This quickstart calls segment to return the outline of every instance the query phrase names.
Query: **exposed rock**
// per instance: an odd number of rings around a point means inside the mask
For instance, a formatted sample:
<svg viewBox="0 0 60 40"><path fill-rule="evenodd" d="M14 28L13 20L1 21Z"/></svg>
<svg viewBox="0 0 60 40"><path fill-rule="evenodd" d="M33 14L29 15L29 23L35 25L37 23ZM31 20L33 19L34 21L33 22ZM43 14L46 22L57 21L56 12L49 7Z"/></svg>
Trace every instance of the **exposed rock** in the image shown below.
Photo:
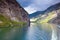
<svg viewBox="0 0 60 40"><path fill-rule="evenodd" d="M0 15L4 16L6 18L12 20L10 21L22 22L26 22L28 26L29 24L29 17L27 12L18 4L16 0L0 0Z"/></svg>
<svg viewBox="0 0 60 40"><path fill-rule="evenodd" d="M60 15L60 13L59 8L60 10L60 3L58 3L49 7L45 10L43 11L39 11L32 14L30 14L32 19L35 18L33 19L37 19L38 23L40 21L44 21L45 23L47 21L48 22L56 24L60 24L60 20L59 22L60 19L58 19ZM55 16L54 15L57 15L57 17ZM52 14L51 16L50 14L51 14ZM49 14L50 16L49 18ZM41 19L42 19L43 20L41 20ZM58 12L58 11L59 11L59 12ZM38 21L38 20L39 20L39 21ZM45 20L46 20L46 21L45 21Z"/></svg>
<svg viewBox="0 0 60 40"><path fill-rule="evenodd" d="M57 15L57 17L53 20L53 24L54 23L58 25L60 25L60 9L56 11Z"/></svg>
<svg viewBox="0 0 60 40"><path fill-rule="evenodd" d="M27 12L18 4L16 0L0 0L0 40L23 40L24 36L26 33L29 26L29 17Z"/></svg>

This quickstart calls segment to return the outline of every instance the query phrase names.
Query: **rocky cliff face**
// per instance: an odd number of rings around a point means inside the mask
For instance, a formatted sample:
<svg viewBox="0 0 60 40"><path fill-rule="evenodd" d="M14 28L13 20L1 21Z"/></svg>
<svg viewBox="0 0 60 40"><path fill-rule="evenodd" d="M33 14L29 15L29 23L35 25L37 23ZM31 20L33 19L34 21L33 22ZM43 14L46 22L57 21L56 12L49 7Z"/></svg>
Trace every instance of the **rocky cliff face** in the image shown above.
<svg viewBox="0 0 60 40"><path fill-rule="evenodd" d="M60 25L60 9L58 10L56 10L57 17L53 20L53 24L54 23L58 25Z"/></svg>
<svg viewBox="0 0 60 40"><path fill-rule="evenodd" d="M29 24L29 20L28 13L15 1L17 0L0 0L0 15L6 18L6 20L9 19L11 21L22 22L26 22L28 26ZM0 21L2 22L1 19ZM4 20L5 20L5 19L4 18Z"/></svg>
<svg viewBox="0 0 60 40"><path fill-rule="evenodd" d="M28 13L15 1L17 0L0 0L0 40L23 40L24 36L26 33L27 29L29 25L29 18Z"/></svg>

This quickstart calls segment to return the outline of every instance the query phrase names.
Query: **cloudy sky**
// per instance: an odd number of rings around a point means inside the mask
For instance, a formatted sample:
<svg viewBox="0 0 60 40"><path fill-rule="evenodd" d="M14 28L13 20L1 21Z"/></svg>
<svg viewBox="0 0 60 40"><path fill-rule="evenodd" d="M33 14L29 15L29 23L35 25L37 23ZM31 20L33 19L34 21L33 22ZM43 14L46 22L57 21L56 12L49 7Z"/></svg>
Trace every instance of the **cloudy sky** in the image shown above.
<svg viewBox="0 0 60 40"><path fill-rule="evenodd" d="M37 11L42 11L46 9L50 6L60 2L60 0L16 0L19 2L17 3L21 3L20 4L29 14L33 13Z"/></svg>

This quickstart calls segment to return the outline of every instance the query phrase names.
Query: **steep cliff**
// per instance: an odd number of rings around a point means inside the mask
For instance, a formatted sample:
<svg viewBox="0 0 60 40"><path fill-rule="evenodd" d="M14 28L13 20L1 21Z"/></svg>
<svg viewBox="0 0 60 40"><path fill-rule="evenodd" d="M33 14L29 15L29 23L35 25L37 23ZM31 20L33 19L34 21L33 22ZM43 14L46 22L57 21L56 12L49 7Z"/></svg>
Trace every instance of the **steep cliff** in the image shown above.
<svg viewBox="0 0 60 40"><path fill-rule="evenodd" d="M29 17L27 12L18 4L16 0L0 0L0 40L23 40L23 38L26 32L29 25Z"/></svg>
<svg viewBox="0 0 60 40"><path fill-rule="evenodd" d="M28 23L26 24L29 25L29 20L28 13L15 1L17 0L0 0L0 24L6 22L4 23L8 23L9 25L8 21L9 21L22 22ZM2 17L3 17L3 18L2 19ZM4 21L4 22L3 22L3 21Z"/></svg>

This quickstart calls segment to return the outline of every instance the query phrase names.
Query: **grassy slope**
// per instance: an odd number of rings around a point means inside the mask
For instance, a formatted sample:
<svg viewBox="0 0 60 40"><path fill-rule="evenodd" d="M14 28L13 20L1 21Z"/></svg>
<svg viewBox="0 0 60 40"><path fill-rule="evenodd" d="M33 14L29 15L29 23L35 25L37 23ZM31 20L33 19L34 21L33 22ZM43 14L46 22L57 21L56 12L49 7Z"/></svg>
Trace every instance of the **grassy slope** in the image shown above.
<svg viewBox="0 0 60 40"><path fill-rule="evenodd" d="M22 25L22 26L27 23L23 22L20 22L12 21L9 19L8 19L2 15L0 15L0 21L2 21L2 23L0 23L0 27L5 27L13 25Z"/></svg>
<svg viewBox="0 0 60 40"><path fill-rule="evenodd" d="M41 22L39 23L47 23L48 22L57 15L58 14L56 14L53 12L49 13L48 12L48 16L44 19L39 21Z"/></svg>
<svg viewBox="0 0 60 40"><path fill-rule="evenodd" d="M11 28L18 28L23 29L25 27L26 23L24 22L20 22L12 21L9 19L8 19L2 15L0 15L0 21L3 23L0 23L0 40L2 40L5 34L11 30Z"/></svg>

